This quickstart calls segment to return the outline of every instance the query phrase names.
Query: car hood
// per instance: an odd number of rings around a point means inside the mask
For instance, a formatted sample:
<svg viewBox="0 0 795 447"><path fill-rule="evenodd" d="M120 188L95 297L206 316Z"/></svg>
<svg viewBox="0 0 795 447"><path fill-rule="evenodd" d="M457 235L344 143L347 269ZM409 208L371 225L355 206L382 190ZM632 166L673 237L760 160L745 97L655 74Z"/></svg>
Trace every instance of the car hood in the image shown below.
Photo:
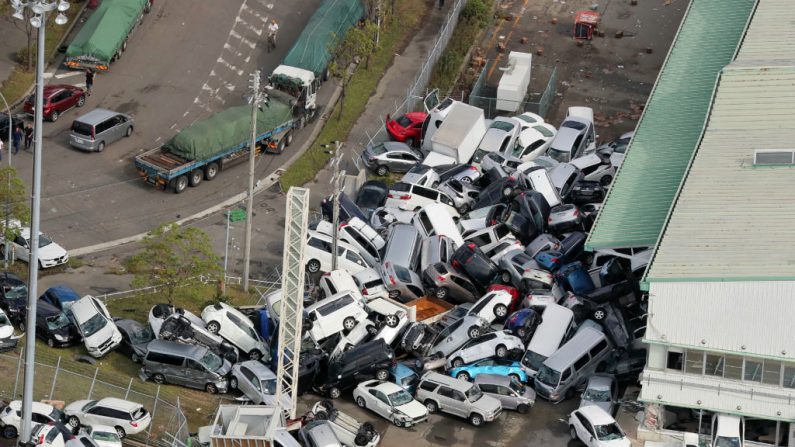
<svg viewBox="0 0 795 447"><path fill-rule="evenodd" d="M416 400L413 399L408 403L395 408L402 413L413 419L421 417L427 415L427 410L425 406Z"/></svg>
<svg viewBox="0 0 795 447"><path fill-rule="evenodd" d="M606 441L599 440L600 445L607 447L631 447L631 441L627 437L623 437L623 438Z"/></svg>
<svg viewBox="0 0 795 447"><path fill-rule="evenodd" d="M0 326L0 339L5 339L10 337L14 335L14 330L13 326L9 324L10 325L6 325Z"/></svg>
<svg viewBox="0 0 795 447"><path fill-rule="evenodd" d="M44 260L51 260L56 259L62 257L67 254L66 250L55 242L54 242L39 249L39 257Z"/></svg>
<svg viewBox="0 0 795 447"><path fill-rule="evenodd" d="M89 337L83 339L86 346L92 345L97 347L105 341L115 337L118 331L112 322L108 322L104 327Z"/></svg>
<svg viewBox="0 0 795 447"><path fill-rule="evenodd" d="M583 399L580 404L580 408L587 406L596 406L604 410L609 413L611 412L611 404L610 402L600 401L591 401Z"/></svg>
<svg viewBox="0 0 795 447"><path fill-rule="evenodd" d="M92 400L78 400L68 405L63 409L64 413L68 415L73 415L78 413L82 413L83 407Z"/></svg>
<svg viewBox="0 0 795 447"><path fill-rule="evenodd" d="M502 407L501 402L497 399L493 397L484 394L479 400L475 402L476 406L483 411L490 414L497 411Z"/></svg>
<svg viewBox="0 0 795 447"><path fill-rule="evenodd" d="M94 442L100 447L121 447L123 443L119 442L115 442L98 440L96 440L95 438Z"/></svg>

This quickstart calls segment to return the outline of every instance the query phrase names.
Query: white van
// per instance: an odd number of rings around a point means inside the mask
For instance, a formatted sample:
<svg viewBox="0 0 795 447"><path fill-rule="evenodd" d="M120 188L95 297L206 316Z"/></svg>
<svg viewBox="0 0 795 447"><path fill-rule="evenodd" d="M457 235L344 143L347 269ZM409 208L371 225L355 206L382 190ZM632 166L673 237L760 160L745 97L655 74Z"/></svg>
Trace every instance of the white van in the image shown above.
<svg viewBox="0 0 795 447"><path fill-rule="evenodd" d="M339 269L330 272L324 273L321 277L318 284L324 299L342 292L349 292L356 298L363 302L363 298L355 281L350 273L345 270Z"/></svg>
<svg viewBox="0 0 795 447"><path fill-rule="evenodd" d="M332 270L332 237L319 232L308 230L308 239L304 253L304 257L307 261L306 268L308 272L315 273L319 271L328 272ZM346 242L339 241L337 247L338 253L338 268L346 270L352 274L356 273L369 267L367 263L355 248Z"/></svg>
<svg viewBox="0 0 795 447"><path fill-rule="evenodd" d="M378 298L387 298L389 294L386 288L379 272L373 268L369 268L361 271L353 275L353 279L358 287L365 302Z"/></svg>
<svg viewBox="0 0 795 447"><path fill-rule="evenodd" d="M573 333L575 328L574 315L571 310L560 305L550 303L544 309L541 322L527 346L527 349L521 360L521 367L529 377L534 377L545 360L558 349L569 334Z"/></svg>
<svg viewBox="0 0 795 447"><path fill-rule="evenodd" d="M309 333L313 340L317 342L322 340L332 335L345 331L351 331L361 321L367 318L367 313L364 308L362 302L356 298L350 292L342 292L322 300L306 308L307 318L313 323Z"/></svg>
<svg viewBox="0 0 795 447"><path fill-rule="evenodd" d="M547 171L541 166L525 171L525 175L532 189L542 194L551 208L561 204L562 200L557 188L555 188Z"/></svg>
<svg viewBox="0 0 795 447"><path fill-rule="evenodd" d="M454 220L447 211L447 206L437 203L425 204L412 220L412 223L424 238L439 235L443 235L449 237L453 242L455 247L463 246L463 239Z"/></svg>
<svg viewBox="0 0 795 447"><path fill-rule="evenodd" d="M374 267L380 263L381 259L381 251L384 247L386 243L382 236L367 223L357 217L353 217L347 221L340 224L338 231L339 239L353 246L365 260L369 266ZM333 237L333 224L327 221L320 221L317 226L316 231L324 234Z"/></svg>

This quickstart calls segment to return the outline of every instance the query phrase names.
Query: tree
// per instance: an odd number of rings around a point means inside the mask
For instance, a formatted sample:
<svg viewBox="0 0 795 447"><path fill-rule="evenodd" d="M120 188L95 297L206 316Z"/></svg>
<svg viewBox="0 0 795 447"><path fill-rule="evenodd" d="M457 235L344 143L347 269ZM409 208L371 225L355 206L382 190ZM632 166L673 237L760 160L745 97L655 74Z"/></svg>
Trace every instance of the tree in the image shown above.
<svg viewBox="0 0 795 447"><path fill-rule="evenodd" d="M340 112L337 119L341 118L346 94L346 89L353 75L352 66L360 63L362 59L366 60L365 65L365 69L369 69L369 64L370 58L376 49L375 37L377 32L377 28L375 24L366 20L362 27L353 27L346 33L344 38L337 44L334 52L335 56L329 68L331 75L339 79L341 84Z"/></svg>
<svg viewBox="0 0 795 447"><path fill-rule="evenodd" d="M159 286L168 303L172 304L177 289L184 285L193 278L203 275L212 279L219 278L222 273L220 257L212 251L209 237L203 230L193 227L181 227L174 223L165 223L153 230L143 239L143 249L127 260L127 268L135 275L132 283L134 287ZM186 293L190 293L190 288L186 288Z"/></svg>
<svg viewBox="0 0 795 447"><path fill-rule="evenodd" d="M0 170L0 206L3 210L3 217L0 221L0 227L5 240L12 240L18 236L20 231L20 226L28 226L30 222L30 209L28 205L29 199L24 182L18 177L17 172L13 167L6 166ZM11 223L12 219L20 223L18 224ZM4 248L0 256L4 256ZM9 225L5 225L8 220Z"/></svg>

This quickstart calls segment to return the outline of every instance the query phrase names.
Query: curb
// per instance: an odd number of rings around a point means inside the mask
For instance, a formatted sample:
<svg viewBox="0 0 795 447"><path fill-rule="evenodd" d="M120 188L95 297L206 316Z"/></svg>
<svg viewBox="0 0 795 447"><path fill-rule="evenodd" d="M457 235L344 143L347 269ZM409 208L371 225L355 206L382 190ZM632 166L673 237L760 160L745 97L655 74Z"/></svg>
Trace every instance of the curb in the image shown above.
<svg viewBox="0 0 795 447"><path fill-rule="evenodd" d="M302 147L291 156L287 161L266 177L255 181L254 195L268 189L279 182L281 173L307 151L313 144L324 126L325 122L319 115L315 122L309 137ZM145 238L148 232L94 245L68 250L70 256L81 256L96 253L127 244L141 241ZM216 213L224 209L243 201L248 195L245 190L211 207L174 222L180 226L185 225ZM341 94L342 87L337 85L330 98L327 108L332 109L336 104Z"/></svg>

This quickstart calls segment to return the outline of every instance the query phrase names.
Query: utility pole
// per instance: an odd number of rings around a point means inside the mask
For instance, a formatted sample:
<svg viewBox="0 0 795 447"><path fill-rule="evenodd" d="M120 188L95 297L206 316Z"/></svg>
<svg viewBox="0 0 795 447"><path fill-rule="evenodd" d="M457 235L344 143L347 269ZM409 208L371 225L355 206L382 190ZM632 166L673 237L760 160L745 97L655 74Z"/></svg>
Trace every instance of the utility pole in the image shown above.
<svg viewBox="0 0 795 447"><path fill-rule="evenodd" d="M332 198L333 211L332 212L332 222L333 226L332 235L332 270L336 270L338 263L338 247L339 207L339 198L344 189L344 183L345 171L340 171L339 166L343 155L341 150L343 142L335 141L320 146L328 149L333 143L334 151L326 151L326 153L335 155L330 161L333 173L330 183L333 189Z"/></svg>
<svg viewBox="0 0 795 447"><path fill-rule="evenodd" d="M251 75L251 87L253 94L251 101L251 136L249 160L248 194L246 207L247 211L245 231L244 254L243 289L248 293L249 285L251 242L252 234L253 206L254 180L255 172L256 140L257 134L256 130L257 116L257 112L260 106L261 97L260 88L260 71L258 70Z"/></svg>
<svg viewBox="0 0 795 447"><path fill-rule="evenodd" d="M226 233L224 253L223 274L223 279L221 283L221 293L225 294L226 289L225 287L225 283L227 276L228 253L230 226L231 211L227 209L226 216Z"/></svg>
<svg viewBox="0 0 795 447"><path fill-rule="evenodd" d="M12 167L12 142L13 120L10 108L6 100L2 94L0 94L0 99L2 99L6 107L8 118L8 166ZM6 197L5 210L5 231L8 232L10 216L10 208L9 197ZM10 250L10 244L6 243L4 246L4 269L8 271L8 266ZM11 187L11 177L9 174L8 183L8 190L10 193ZM4 233L3 238L7 237Z"/></svg>

